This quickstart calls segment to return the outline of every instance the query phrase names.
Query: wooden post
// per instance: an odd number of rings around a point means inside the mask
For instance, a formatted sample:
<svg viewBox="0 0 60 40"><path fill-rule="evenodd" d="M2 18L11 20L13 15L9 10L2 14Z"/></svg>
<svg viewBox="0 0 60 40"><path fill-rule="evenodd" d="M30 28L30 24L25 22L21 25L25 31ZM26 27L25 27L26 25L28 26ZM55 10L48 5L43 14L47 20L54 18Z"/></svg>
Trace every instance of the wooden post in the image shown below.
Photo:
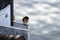
<svg viewBox="0 0 60 40"><path fill-rule="evenodd" d="M13 26L14 15L13 12L13 0L11 0L10 5L11 3L11 26Z"/></svg>

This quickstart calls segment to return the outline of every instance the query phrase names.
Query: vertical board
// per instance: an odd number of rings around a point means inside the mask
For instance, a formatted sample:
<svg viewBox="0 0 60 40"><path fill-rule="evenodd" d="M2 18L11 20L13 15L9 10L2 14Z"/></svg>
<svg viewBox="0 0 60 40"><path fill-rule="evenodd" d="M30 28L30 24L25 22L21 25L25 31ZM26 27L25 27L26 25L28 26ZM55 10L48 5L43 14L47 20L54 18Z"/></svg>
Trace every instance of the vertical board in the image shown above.
<svg viewBox="0 0 60 40"><path fill-rule="evenodd" d="M10 27L12 25L12 21L13 11L10 11L14 8L12 8L13 4L12 6L12 0L0 0L0 26L5 26Z"/></svg>

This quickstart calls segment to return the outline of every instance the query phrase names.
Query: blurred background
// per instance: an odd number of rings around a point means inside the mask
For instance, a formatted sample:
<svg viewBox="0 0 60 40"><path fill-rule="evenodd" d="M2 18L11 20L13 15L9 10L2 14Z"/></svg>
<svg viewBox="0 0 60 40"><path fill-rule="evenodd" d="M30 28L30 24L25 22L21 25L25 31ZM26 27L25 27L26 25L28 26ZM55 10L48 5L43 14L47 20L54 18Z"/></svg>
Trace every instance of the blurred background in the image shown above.
<svg viewBox="0 0 60 40"><path fill-rule="evenodd" d="M60 15L60 0L14 0L14 9L15 21L13 22L21 23L21 20L24 16L28 16L30 19L28 24L29 26L29 40L60 40L60 17L59 19Z"/></svg>

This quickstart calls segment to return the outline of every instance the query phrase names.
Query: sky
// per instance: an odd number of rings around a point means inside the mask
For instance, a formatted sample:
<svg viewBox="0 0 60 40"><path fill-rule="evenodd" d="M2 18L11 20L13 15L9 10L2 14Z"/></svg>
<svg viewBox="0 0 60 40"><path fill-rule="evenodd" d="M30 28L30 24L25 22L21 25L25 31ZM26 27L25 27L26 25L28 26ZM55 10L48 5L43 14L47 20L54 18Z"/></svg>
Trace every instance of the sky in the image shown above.
<svg viewBox="0 0 60 40"><path fill-rule="evenodd" d="M21 20L24 16L28 16L30 18L29 23L29 33L30 37L29 35L29 40L60 40L60 17L59 19L60 15L60 0L14 0L14 12L15 18L15 22L21 23Z"/></svg>

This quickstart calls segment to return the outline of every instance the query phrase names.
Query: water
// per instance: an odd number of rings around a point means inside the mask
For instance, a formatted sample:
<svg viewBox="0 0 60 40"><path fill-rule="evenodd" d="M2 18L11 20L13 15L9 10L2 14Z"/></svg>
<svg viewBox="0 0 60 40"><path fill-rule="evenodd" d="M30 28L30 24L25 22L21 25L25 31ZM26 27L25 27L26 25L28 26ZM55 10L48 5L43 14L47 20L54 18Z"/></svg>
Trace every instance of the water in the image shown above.
<svg viewBox="0 0 60 40"><path fill-rule="evenodd" d="M60 6L58 5L60 5L60 1L58 0L17 0L19 1L15 0L14 3L14 13L16 18L14 19L16 19L15 22L21 22L21 19L25 16L29 16L30 20L29 21L29 40L60 40L60 17L59 19L60 15L60 11L58 10L60 10Z"/></svg>

